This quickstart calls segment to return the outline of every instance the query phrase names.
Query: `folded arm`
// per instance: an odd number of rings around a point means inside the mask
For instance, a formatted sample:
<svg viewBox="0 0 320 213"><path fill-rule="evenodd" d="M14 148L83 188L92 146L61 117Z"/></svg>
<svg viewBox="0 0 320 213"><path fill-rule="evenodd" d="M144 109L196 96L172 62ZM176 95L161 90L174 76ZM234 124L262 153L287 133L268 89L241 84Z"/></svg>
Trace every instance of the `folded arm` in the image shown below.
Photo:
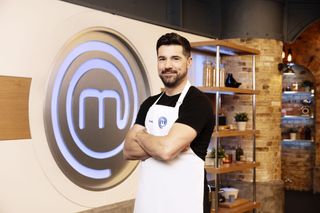
<svg viewBox="0 0 320 213"><path fill-rule="evenodd" d="M168 135L162 136L156 136L149 134L144 130L139 130L137 133L137 142L144 151L154 158L165 161L170 161L177 157L180 153L184 151L189 147L191 142L193 141L197 134L196 130L189 126L181 123L175 123L171 128Z"/></svg>
<svg viewBox="0 0 320 213"><path fill-rule="evenodd" d="M137 133L144 130L146 128L145 127L138 124L135 124L128 132L125 138L123 153L125 159L130 160L144 160L150 157L150 156L137 142Z"/></svg>

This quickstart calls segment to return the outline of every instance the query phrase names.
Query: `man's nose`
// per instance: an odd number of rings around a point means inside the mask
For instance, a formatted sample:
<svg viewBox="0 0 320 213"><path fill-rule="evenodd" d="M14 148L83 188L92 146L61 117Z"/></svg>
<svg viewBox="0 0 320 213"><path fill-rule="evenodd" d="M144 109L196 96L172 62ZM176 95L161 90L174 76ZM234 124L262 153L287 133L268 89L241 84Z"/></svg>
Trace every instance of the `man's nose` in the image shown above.
<svg viewBox="0 0 320 213"><path fill-rule="evenodd" d="M172 68L172 61L170 60L166 60L165 67L166 68Z"/></svg>

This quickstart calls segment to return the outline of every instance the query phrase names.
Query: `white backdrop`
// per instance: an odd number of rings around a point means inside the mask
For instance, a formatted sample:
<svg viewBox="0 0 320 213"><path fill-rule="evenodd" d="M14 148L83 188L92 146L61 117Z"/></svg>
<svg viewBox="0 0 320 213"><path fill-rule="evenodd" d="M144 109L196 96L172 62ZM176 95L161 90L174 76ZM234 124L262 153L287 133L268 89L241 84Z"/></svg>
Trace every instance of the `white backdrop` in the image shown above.
<svg viewBox="0 0 320 213"><path fill-rule="evenodd" d="M55 60L63 46L72 36L89 27L100 26L113 29L127 38L139 53L147 70L152 94L160 92L161 83L157 76L155 42L163 34L173 30L98 11L56 0L0 0L0 75L20 76L32 78L29 107L30 124L32 140L0 141L0 213L14 213L18 212L31 213L44 212L48 213L67 212L78 212L86 209L128 200L134 198L136 189L137 175L137 170L125 181L119 185L109 190L101 192L94 192L82 189L67 179L57 166L50 152L46 139L43 115L44 103L47 86ZM206 38L186 33L178 32L192 41L202 40Z"/></svg>

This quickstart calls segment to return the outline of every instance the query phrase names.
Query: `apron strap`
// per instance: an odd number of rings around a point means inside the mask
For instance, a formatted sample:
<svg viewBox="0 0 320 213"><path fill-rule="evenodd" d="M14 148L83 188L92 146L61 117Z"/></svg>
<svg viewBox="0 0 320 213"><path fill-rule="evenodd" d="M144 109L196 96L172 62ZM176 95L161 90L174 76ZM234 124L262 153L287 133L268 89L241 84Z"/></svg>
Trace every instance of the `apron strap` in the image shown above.
<svg viewBox="0 0 320 213"><path fill-rule="evenodd" d="M178 104L181 105L184 99L184 98L186 95L188 91L191 86L190 82L188 80L178 100L176 104L176 108Z"/></svg>
<svg viewBox="0 0 320 213"><path fill-rule="evenodd" d="M181 93L177 102L176 101L176 105L175 107L179 106L178 107L182 104L182 103L188 91L191 86L191 84L188 80L186 84L184 87L184 88ZM153 103L153 105L157 104L157 103L163 95L165 92L166 91L162 92L158 99Z"/></svg>

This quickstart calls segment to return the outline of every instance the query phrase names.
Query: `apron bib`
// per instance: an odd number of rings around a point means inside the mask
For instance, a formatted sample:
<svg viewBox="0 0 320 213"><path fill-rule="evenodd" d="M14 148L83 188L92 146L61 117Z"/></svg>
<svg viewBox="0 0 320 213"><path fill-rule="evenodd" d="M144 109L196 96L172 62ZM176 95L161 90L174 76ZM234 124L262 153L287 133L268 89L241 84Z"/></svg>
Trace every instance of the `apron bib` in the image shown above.
<svg viewBox="0 0 320 213"><path fill-rule="evenodd" d="M189 147L188 151L179 154L174 160L167 162L157 160L153 158L149 158L145 161L141 161L140 170L140 175L139 185L134 208L134 213L203 213L204 166L204 163ZM156 136L162 136L167 135L171 127L178 118L179 108L182 103L184 98L190 87L190 83L188 81L177 102L175 107L170 107L156 104L162 95L159 98L150 108L147 114L145 122L145 126L148 132L149 133Z"/></svg>

